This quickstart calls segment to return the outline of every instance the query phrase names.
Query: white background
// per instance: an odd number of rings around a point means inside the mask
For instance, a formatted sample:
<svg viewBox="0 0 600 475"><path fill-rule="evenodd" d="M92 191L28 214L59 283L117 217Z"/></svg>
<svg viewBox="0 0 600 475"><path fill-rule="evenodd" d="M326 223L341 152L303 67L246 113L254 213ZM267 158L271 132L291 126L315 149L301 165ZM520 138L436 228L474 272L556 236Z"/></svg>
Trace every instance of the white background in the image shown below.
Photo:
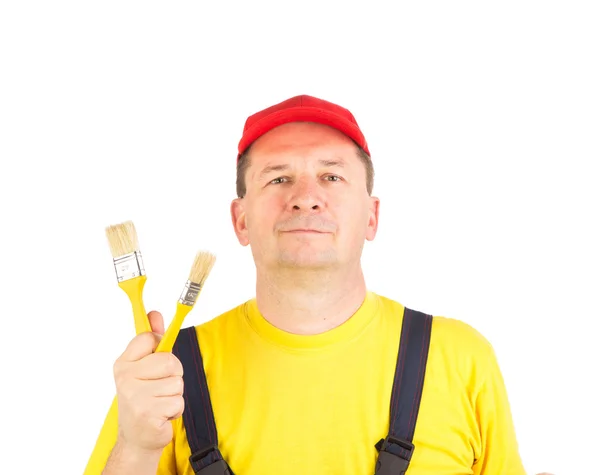
<svg viewBox="0 0 600 475"><path fill-rule="evenodd" d="M144 297L147 309L160 309L169 320L197 249L209 249L218 257L198 304L183 325L198 324L254 296L254 268L249 250L238 245L229 220L229 204L235 193L236 148L246 116L296 94L311 94L343 105L353 112L368 139L376 170L375 194L382 199L380 235L366 246L363 262L369 288L417 309L464 320L482 332L495 346L508 389L522 456L528 473L598 474L599 425L598 348L600 233L598 229L600 134L600 17L593 1L414 2L385 8L364 2L194 2L31 2L14 0L0 5L0 178L2 370L2 473L82 473L115 390L111 365L134 333L128 299L117 286L104 227L130 218L136 224L148 276Z"/></svg>

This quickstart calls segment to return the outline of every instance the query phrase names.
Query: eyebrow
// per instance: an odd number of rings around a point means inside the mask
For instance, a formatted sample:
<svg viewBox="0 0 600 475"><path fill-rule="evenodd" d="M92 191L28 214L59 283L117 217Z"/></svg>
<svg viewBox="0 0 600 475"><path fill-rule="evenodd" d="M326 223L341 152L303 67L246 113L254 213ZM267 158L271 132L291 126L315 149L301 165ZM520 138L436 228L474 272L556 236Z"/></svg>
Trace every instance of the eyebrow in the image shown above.
<svg viewBox="0 0 600 475"><path fill-rule="evenodd" d="M320 165L328 167L338 167L343 168L345 164L343 160L338 160L335 159L331 160L321 160L319 161Z"/></svg>
<svg viewBox="0 0 600 475"><path fill-rule="evenodd" d="M280 172L289 170L290 166L286 164L281 164L279 165L271 165L267 166L261 171L259 175L259 179L263 178L267 175L272 172ZM334 159L330 160L325 160L321 159L318 163L322 166L329 167L338 167L343 168L345 164L342 160L338 160Z"/></svg>
<svg viewBox="0 0 600 475"><path fill-rule="evenodd" d="M271 165L264 168L261 172L259 176L260 181L261 180L267 175L272 172L277 171L277 172L289 170L289 165L283 164L279 165Z"/></svg>

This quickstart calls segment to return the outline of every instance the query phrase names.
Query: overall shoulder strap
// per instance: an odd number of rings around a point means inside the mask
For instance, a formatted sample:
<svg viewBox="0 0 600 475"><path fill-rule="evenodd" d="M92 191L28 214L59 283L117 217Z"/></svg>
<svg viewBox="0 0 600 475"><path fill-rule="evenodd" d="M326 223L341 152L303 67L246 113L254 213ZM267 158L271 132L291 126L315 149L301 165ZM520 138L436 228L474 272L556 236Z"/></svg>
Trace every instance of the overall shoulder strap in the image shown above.
<svg viewBox="0 0 600 475"><path fill-rule="evenodd" d="M218 448L218 440L216 426L205 373L195 327L191 327L180 330L172 352L181 362L183 367L184 391L183 395L185 404L183 415L183 420L189 445L191 450L190 462L196 475L233 475Z"/></svg>
<svg viewBox="0 0 600 475"><path fill-rule="evenodd" d="M376 445L379 454L376 467L375 475L404 475L409 465L412 454L414 450L413 439L423 388L425 371L429 348L432 322L432 316L405 307L404 313L396 368L390 406L390 423L388 435Z"/></svg>

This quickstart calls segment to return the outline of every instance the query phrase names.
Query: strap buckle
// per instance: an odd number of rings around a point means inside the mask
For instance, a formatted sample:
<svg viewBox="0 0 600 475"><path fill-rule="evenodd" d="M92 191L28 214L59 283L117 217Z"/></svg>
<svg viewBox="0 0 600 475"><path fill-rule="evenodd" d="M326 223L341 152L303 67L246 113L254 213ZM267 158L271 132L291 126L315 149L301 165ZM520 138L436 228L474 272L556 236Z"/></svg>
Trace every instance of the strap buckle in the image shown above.
<svg viewBox="0 0 600 475"><path fill-rule="evenodd" d="M379 454L376 466L375 475L404 475L409 465L414 450L414 446L411 442L388 435L385 439L381 439L376 446ZM402 449L403 455L398 455L387 450L391 445L396 445Z"/></svg>
<svg viewBox="0 0 600 475"><path fill-rule="evenodd" d="M221 457L219 459L195 472L198 475L233 475L233 473L226 462ZM195 463L199 462L213 451L219 452L217 446L213 444L191 455L189 459L193 468Z"/></svg>

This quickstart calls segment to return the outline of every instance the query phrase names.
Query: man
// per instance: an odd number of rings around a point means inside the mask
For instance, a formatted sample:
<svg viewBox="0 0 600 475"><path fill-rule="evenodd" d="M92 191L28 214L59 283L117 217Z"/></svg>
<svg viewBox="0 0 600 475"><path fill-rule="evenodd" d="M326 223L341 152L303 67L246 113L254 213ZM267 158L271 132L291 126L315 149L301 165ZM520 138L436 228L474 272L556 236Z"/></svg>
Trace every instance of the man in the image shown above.
<svg viewBox="0 0 600 475"><path fill-rule="evenodd" d="M238 149L238 198L231 203L231 221L240 244L250 246L256 266L256 297L188 333L199 341L185 376L204 368L210 397L194 415L209 418L214 413L215 428L213 454L222 454L220 464L238 475L374 474L381 446L374 445L389 434L391 403L402 325L408 313L401 304L367 290L360 263L364 242L376 238L380 200L372 195L373 171L367 143L351 112L337 105L309 96L297 96L248 117ZM429 348L419 358L426 357L426 368L416 423L408 475L447 474L524 475L505 387L491 344L474 329L457 320L435 316L432 320ZM183 384L183 366L177 355L152 353L160 337L145 333L134 338L114 365L121 422L119 435L104 474L194 474L190 459L197 429L183 409L205 395L201 386ZM155 333L165 331L160 313L148 314ZM215 463L210 473L228 473ZM208 457L206 450L196 458Z"/></svg>

